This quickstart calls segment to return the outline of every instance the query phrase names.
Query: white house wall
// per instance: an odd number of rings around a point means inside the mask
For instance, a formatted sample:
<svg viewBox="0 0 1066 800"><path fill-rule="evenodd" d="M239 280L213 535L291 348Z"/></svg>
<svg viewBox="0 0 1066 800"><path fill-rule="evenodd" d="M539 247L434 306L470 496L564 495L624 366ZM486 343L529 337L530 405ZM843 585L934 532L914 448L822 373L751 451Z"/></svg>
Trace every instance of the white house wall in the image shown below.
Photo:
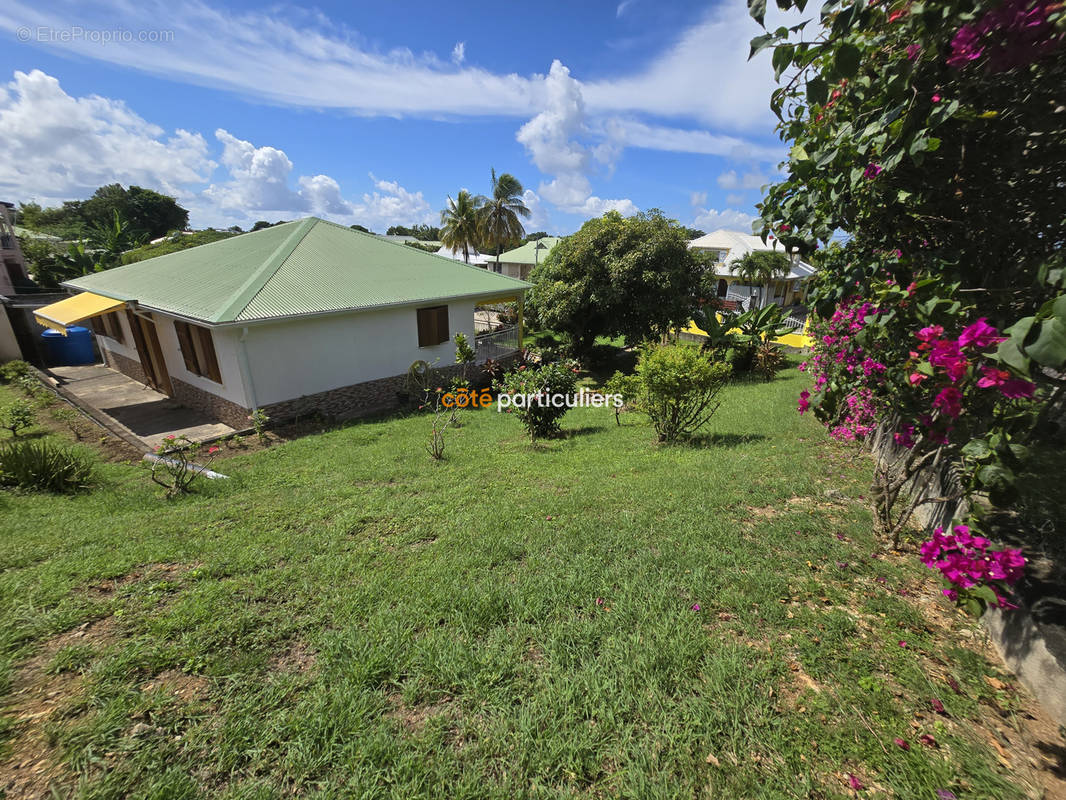
<svg viewBox="0 0 1066 800"><path fill-rule="evenodd" d="M261 406L378 379L404 374L413 362L423 359L438 368L455 364L455 346L453 340L431 347L418 347L417 308L411 306L349 314L333 314L249 326L245 344L255 402ZM448 303L449 333L464 332L473 344L474 332L473 318L474 302L468 300Z"/></svg>
<svg viewBox="0 0 1066 800"><path fill-rule="evenodd" d="M238 344L239 330L228 328L212 328L211 332L220 373L223 380L222 385L186 370L173 319L156 312L152 315L156 325L156 330L169 375L194 387L218 396L245 408L249 407L244 391L240 368Z"/></svg>

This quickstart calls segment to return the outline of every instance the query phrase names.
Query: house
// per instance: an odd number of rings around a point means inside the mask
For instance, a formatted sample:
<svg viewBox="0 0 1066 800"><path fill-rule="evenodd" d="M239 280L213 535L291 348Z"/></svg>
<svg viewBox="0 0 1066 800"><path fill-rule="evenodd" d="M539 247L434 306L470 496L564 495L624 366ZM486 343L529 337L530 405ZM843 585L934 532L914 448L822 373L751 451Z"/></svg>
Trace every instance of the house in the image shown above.
<svg viewBox="0 0 1066 800"><path fill-rule="evenodd" d="M7 202L0 202L0 296L10 296L16 293L16 287L23 287L29 284L29 279L25 263L18 240L13 222L14 212L14 206Z"/></svg>
<svg viewBox="0 0 1066 800"><path fill-rule="evenodd" d="M79 294L35 311L38 321L58 330L82 320L91 322L107 365L231 426L243 429L252 410L260 408L276 420L315 411L336 417L394 405L414 362L425 361L447 374L456 372L453 334L459 330L475 343L474 310L479 303L513 301L521 305L527 284L313 217L252 232L67 281L64 285ZM516 353L520 343L520 326L484 344L493 358Z"/></svg>
<svg viewBox="0 0 1066 800"><path fill-rule="evenodd" d="M487 264L491 257L481 253L475 248L471 247L468 251L468 258L464 258L464 253L461 248L454 250L447 246L442 244L436 252L436 255L483 268L487 268Z"/></svg>
<svg viewBox="0 0 1066 800"><path fill-rule="evenodd" d="M713 259L713 268L717 277L717 295L720 299L741 302L746 309L763 307L772 303L787 308L800 304L805 296L807 284L815 273L815 268L803 262L794 254L789 254L790 268L787 275L774 281L767 287L745 285L731 270L732 263L752 251L773 251L784 252L783 248L772 236L765 244L760 238L749 233L720 229L688 242L689 248L710 253Z"/></svg>
<svg viewBox="0 0 1066 800"><path fill-rule="evenodd" d="M515 249L500 254L500 272L504 275L522 280L528 280L533 269L543 261L559 241L560 237L545 237L538 240L531 241ZM489 267L494 269L495 259Z"/></svg>

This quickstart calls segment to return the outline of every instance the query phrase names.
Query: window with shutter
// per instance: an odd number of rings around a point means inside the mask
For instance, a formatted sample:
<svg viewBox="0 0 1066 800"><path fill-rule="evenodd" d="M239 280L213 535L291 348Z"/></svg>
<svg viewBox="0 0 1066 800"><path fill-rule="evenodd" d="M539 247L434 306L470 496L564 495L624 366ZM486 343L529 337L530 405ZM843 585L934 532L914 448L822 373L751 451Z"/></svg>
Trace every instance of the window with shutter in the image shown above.
<svg viewBox="0 0 1066 800"><path fill-rule="evenodd" d="M183 359L186 368L189 372L221 384L222 380L220 369L214 347L211 330L205 327L175 320L174 325Z"/></svg>
<svg viewBox="0 0 1066 800"><path fill-rule="evenodd" d="M448 309L446 305L417 309L417 318L418 340L419 347L428 347L440 344L450 340L448 316Z"/></svg>

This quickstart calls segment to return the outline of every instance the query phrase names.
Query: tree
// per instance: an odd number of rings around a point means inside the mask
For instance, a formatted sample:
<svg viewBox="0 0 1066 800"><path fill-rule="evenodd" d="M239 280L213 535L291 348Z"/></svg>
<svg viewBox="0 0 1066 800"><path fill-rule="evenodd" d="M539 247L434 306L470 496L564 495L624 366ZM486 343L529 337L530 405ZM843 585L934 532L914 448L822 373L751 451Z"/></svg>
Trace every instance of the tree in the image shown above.
<svg viewBox="0 0 1066 800"><path fill-rule="evenodd" d="M761 297L761 304L765 305L767 298L767 287L773 280L787 275L790 268L790 260L784 253L776 251L750 251L740 258L733 261L729 266L730 272L736 275L747 285L760 287Z"/></svg>
<svg viewBox="0 0 1066 800"><path fill-rule="evenodd" d="M538 241L549 236L548 232L542 231L535 232L526 234L522 239L520 244L523 245L533 241Z"/></svg>
<svg viewBox="0 0 1066 800"><path fill-rule="evenodd" d="M705 232L699 229L692 228L686 227L682 227L686 237L690 240L696 239L701 237L705 235Z"/></svg>
<svg viewBox="0 0 1066 800"><path fill-rule="evenodd" d="M577 233L563 239L533 273L534 287L531 300L542 324L564 334L574 353L587 353L598 335L623 336L630 345L664 334L688 321L696 304L702 266L687 245L688 241L682 228L656 210L626 218L614 211L585 223Z"/></svg>
<svg viewBox="0 0 1066 800"><path fill-rule="evenodd" d="M360 231L366 233L372 233L372 231L366 227L362 225L356 224L352 224L354 225L350 225L350 229Z"/></svg>
<svg viewBox="0 0 1066 800"><path fill-rule="evenodd" d="M491 171L492 183L492 193L480 210L482 233L485 244L492 247L496 250L495 272L499 273L501 269L499 259L501 249L506 245L517 243L526 234L519 218L529 218L531 213L524 203L522 198L524 191L522 184L508 172L497 176L494 167Z"/></svg>
<svg viewBox="0 0 1066 800"><path fill-rule="evenodd" d="M89 232L89 242L96 251L97 259L96 270L98 271L118 265L124 252L144 243L147 235L134 229L131 223L123 217L116 208L112 213L112 218L107 224L97 223L92 226Z"/></svg>
<svg viewBox="0 0 1066 800"><path fill-rule="evenodd" d="M174 198L134 185L125 190L120 184L111 184L100 188L82 204L81 213L87 227L109 223L114 213L118 212L128 223L131 230L141 232L149 239L157 238L175 230L183 230L188 227L188 211L177 204Z"/></svg>
<svg viewBox="0 0 1066 800"><path fill-rule="evenodd" d="M465 262L469 263L470 249L476 249L480 243L481 233L479 222L479 212L486 199L482 196L473 196L466 190L461 190L455 200L448 196L448 207L441 212L441 240L444 245L450 248L453 253L462 250Z"/></svg>
<svg viewBox="0 0 1066 800"><path fill-rule="evenodd" d="M272 227L272 223L268 221L264 220L257 220L253 225L249 231L254 232L261 230Z"/></svg>

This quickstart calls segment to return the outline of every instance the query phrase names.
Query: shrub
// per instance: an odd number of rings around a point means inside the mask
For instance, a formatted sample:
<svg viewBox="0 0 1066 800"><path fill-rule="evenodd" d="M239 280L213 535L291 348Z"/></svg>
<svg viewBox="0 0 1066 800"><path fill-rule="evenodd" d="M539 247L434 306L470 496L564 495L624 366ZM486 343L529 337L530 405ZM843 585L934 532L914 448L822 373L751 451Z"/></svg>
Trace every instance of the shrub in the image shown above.
<svg viewBox="0 0 1066 800"><path fill-rule="evenodd" d="M21 377L30 374L30 366L27 362L20 360L12 360L0 366L0 382L6 383L10 383Z"/></svg>
<svg viewBox="0 0 1066 800"><path fill-rule="evenodd" d="M80 414L73 408L65 404L61 404L53 407L50 411L50 414L55 421L65 425L76 439L81 439L82 434L78 424Z"/></svg>
<svg viewBox="0 0 1066 800"><path fill-rule="evenodd" d="M42 442L12 442L0 448L0 484L30 490L68 494L90 488L93 477L93 459L84 451L59 446L46 441Z"/></svg>
<svg viewBox="0 0 1066 800"><path fill-rule="evenodd" d="M523 398L513 402L507 410L515 414L523 424L532 441L557 434L560 430L560 421L569 408L565 404L555 405L550 402L554 395L572 395L575 391L577 368L576 363L571 361L560 361L535 367L523 366L507 374L494 385L499 393Z"/></svg>
<svg viewBox="0 0 1066 800"><path fill-rule="evenodd" d="M629 376L615 375L608 384L608 391L621 394L627 405L649 416L660 442L672 442L688 438L709 421L720 405L718 395L727 382L732 371L728 364L720 362L711 363L694 347L681 345L642 348L635 375Z"/></svg>
<svg viewBox="0 0 1066 800"><path fill-rule="evenodd" d="M249 417L256 435L260 443L265 443L267 440L266 431L266 427L270 421L270 417L264 410L256 408Z"/></svg>
<svg viewBox="0 0 1066 800"><path fill-rule="evenodd" d="M191 485L207 467L194 463L201 454L206 455L206 461L210 461L221 449L215 445L205 447L203 443L191 440L185 434L178 436L170 435L165 438L164 443L156 448L155 453L158 458L152 463L151 474L152 481L165 488L167 499L191 492Z"/></svg>
<svg viewBox="0 0 1066 800"><path fill-rule="evenodd" d="M768 381L772 380L785 364L786 360L781 346L769 341L762 341L755 349L752 366L754 371Z"/></svg>
<svg viewBox="0 0 1066 800"><path fill-rule="evenodd" d="M28 400L19 398L0 410L0 426L10 431L13 436L17 436L19 430L32 426L36 422L36 417L33 404Z"/></svg>

